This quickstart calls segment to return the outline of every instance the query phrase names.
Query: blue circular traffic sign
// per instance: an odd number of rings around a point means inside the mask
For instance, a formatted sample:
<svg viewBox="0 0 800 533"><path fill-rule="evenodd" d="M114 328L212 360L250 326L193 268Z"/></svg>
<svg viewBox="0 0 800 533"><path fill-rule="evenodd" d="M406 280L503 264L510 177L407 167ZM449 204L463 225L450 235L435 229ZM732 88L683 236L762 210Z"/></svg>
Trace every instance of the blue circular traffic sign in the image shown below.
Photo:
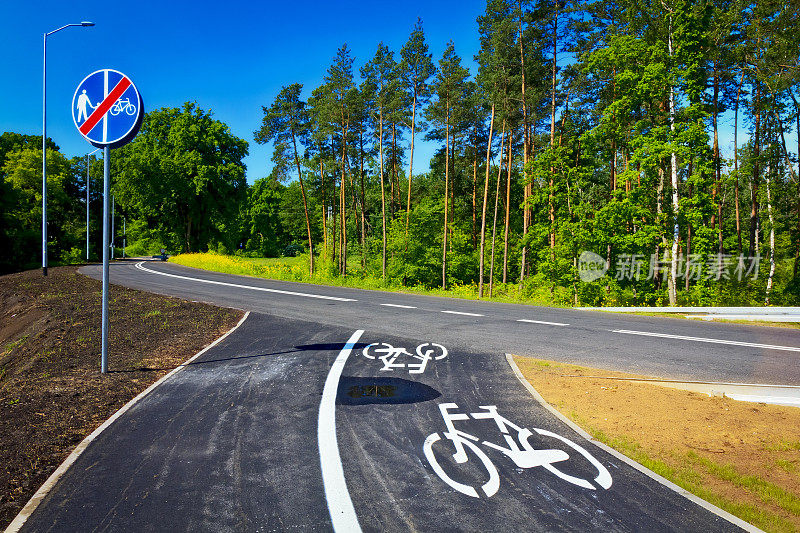
<svg viewBox="0 0 800 533"><path fill-rule="evenodd" d="M89 143L97 147L107 147L116 148L129 142L137 133L144 115L142 98L133 82L121 72L111 69L102 69L89 74L78 86L73 97L72 106L73 120L77 129Z"/></svg>

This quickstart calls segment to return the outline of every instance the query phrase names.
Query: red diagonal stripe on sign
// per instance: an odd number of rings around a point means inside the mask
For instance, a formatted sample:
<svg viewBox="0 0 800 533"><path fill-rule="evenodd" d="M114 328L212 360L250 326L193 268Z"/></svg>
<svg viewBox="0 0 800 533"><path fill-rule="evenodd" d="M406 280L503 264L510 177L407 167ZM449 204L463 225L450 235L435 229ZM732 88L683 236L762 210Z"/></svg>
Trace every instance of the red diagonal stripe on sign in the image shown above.
<svg viewBox="0 0 800 533"><path fill-rule="evenodd" d="M83 135L87 135L97 124L114 104L128 88L132 83L127 77L123 77L108 95L98 106L79 129Z"/></svg>

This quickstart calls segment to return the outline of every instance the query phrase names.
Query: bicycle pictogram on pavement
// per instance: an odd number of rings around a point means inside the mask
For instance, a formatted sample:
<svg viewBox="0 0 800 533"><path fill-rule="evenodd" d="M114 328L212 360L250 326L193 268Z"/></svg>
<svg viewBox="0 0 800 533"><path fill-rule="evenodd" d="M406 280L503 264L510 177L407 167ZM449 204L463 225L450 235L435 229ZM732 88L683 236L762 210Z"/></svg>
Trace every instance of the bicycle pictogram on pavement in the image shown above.
<svg viewBox="0 0 800 533"><path fill-rule="evenodd" d="M447 357L448 351L444 346L434 343L424 343L417 346L413 354L402 347L395 347L388 343L382 342L370 344L363 349L362 354L365 358L382 362L383 366L379 371L392 371L396 369L407 369L409 374L423 374L431 360L441 360Z"/></svg>

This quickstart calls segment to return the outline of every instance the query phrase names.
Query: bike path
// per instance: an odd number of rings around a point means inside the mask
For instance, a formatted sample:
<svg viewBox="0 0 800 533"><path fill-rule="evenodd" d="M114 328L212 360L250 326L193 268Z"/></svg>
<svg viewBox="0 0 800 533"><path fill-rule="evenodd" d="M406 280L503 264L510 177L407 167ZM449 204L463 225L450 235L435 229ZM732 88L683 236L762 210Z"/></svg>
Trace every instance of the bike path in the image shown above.
<svg viewBox="0 0 800 533"><path fill-rule="evenodd" d="M92 442L28 520L22 531L243 531L330 530L330 522L322 486L316 437L319 400L326 374L349 332L252 313L236 331L141 400Z"/></svg>
<svg viewBox="0 0 800 533"><path fill-rule="evenodd" d="M433 339L415 339L413 333L388 338L364 329L345 361L342 346L355 335L352 330L252 313L237 331L165 382L116 421L89 446L29 518L23 531L331 531L332 500L351 499L357 525L365 531L472 530L736 531L734 526L583 440L534 401L513 375L502 354L480 354L453 348L440 360L412 357L421 343L435 357L443 355ZM545 463L562 474L591 484L593 488L579 487L542 466L523 468L482 441L508 446L494 419L453 420L452 425L479 440L466 448L468 462L456 464L440 404L456 403L451 413L485 413L490 405L511 423L534 432L526 441L534 448L569 460ZM321 400L332 368L344 361L335 396L336 438L341 464L320 463ZM557 435L584 448L608 472L612 484L606 489L596 479L601 471L565 442L549 435ZM324 489L323 471L340 470L346 484L336 493ZM386 345L364 349L376 342L408 349L386 371ZM478 498L457 491L437 473L434 462L449 480L477 488ZM483 490L493 476L488 468L496 468L496 489ZM419 370L424 361L424 372L411 374L402 364L415 364ZM518 431L509 427L509 436L519 440Z"/></svg>
<svg viewBox="0 0 800 533"><path fill-rule="evenodd" d="M528 531L742 531L738 527L694 503L586 441L542 407L520 383L502 354L483 354L452 350L445 359L429 361L424 374L410 374L407 369L380 370L386 366L380 359L371 360L354 349L343 374L337 417L339 442L346 480L363 531L395 530ZM542 466L522 468L505 454L481 443L485 441L511 449L493 419L454 420L453 427L480 439L476 444L497 470L499 486L490 498L481 488L491 477L478 455L466 446L468 461L460 465L451 458L456 450L444 434L447 430L440 405L457 404L446 412L485 416L490 406L496 407L496 412L517 426L532 431L527 440L533 449L562 450L570 459L550 464L562 474L590 483L591 489L564 480ZM451 487L434 470L424 451L426 439L435 432L439 438L429 447L445 475L456 483L474 487L478 497L467 495ZM595 481L601 472L577 450L557 438L539 434L534 428L566 438L586 450L612 478L609 489ZM416 354L416 344L437 339L377 338L366 332L361 343L384 342ZM362 387L372 384L378 385L374 396L364 395ZM517 429L508 428L509 436L520 442Z"/></svg>

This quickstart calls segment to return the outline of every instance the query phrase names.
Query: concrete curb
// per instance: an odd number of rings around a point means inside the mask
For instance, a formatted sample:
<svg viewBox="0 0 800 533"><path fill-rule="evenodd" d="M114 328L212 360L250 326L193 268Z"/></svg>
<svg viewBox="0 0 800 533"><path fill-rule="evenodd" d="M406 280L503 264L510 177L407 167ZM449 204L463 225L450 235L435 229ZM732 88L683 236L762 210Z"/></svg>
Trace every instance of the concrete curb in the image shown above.
<svg viewBox="0 0 800 533"><path fill-rule="evenodd" d="M598 441L550 405L532 386L522 374L515 362L512 354L506 354L506 359L514 373L520 382L530 393L536 401L562 422L568 426L582 437L611 455L654 480L707 510L726 520L748 532L756 533L764 531L754 526L687 491L674 483L659 475L603 443Z"/></svg>
<svg viewBox="0 0 800 533"><path fill-rule="evenodd" d="M76 446L72 452L35 493L6 529L4 533L18 533L29 517L36 509L70 467L93 441L105 430L137 403L149 394L157 387L231 334L242 325L251 313L247 311L240 321L231 329L183 363L162 377L122 407L100 426Z"/></svg>

